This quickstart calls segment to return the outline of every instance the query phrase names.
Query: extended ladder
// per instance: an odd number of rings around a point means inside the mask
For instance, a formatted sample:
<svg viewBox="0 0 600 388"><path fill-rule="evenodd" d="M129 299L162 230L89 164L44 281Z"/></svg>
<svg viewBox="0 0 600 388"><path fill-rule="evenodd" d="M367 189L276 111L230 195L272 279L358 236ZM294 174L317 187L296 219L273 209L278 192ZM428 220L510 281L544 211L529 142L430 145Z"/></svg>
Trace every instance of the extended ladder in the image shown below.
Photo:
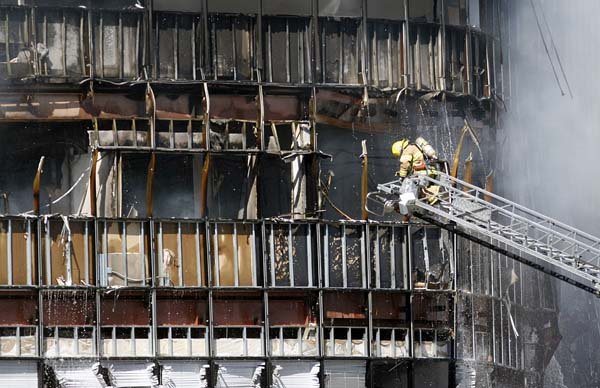
<svg viewBox="0 0 600 388"><path fill-rule="evenodd" d="M600 239L473 185L439 172L435 178L423 175L416 175L408 178L408 182L395 181L378 185L378 192L370 193L370 200L378 202L388 208L402 209L412 215L446 229L450 230L463 237L487 247L594 294L600 296ZM428 197L422 194L422 188L440 186L435 204L431 204ZM417 189L407 193L403 193L409 185Z"/></svg>

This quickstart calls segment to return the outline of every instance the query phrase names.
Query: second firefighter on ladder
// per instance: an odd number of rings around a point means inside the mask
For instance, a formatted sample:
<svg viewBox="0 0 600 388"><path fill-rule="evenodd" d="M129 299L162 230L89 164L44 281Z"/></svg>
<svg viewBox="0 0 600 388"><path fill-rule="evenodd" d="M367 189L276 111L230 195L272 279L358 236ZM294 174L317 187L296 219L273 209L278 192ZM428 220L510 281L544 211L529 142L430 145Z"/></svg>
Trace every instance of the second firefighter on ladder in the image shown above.
<svg viewBox="0 0 600 388"><path fill-rule="evenodd" d="M395 174L402 179L415 174L425 174L435 178L437 171L429 161L433 162L437 161L438 157L434 148L422 137L418 137L414 143L410 143L408 139L402 139L395 142L392 146L392 154L400 160L400 170ZM438 201L437 196L441 187L433 185L424 189L424 194L427 198L429 203L433 205Z"/></svg>

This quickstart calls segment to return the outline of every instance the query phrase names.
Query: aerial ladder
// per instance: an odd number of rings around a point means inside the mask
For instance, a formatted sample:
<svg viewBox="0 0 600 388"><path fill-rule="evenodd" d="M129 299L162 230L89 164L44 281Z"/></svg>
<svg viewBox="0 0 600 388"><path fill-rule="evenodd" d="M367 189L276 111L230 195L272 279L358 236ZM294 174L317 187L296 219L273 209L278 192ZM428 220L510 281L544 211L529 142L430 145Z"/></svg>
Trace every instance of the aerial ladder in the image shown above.
<svg viewBox="0 0 600 388"><path fill-rule="evenodd" d="M378 185L377 190L367 195L366 209L369 213L381 216L395 211L405 216L411 216L442 228L571 284L590 293L600 296L600 239L471 184L463 181L443 172L438 172L432 176L425 174L416 174L409 177ZM438 185L441 190L434 196L427 194L427 189Z"/></svg>

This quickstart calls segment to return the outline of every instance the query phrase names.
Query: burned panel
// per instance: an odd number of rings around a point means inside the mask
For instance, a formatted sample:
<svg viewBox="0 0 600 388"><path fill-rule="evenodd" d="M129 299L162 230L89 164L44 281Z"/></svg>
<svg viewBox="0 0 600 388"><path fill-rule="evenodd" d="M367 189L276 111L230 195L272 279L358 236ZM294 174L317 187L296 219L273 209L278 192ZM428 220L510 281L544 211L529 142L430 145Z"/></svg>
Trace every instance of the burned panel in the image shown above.
<svg viewBox="0 0 600 388"><path fill-rule="evenodd" d="M334 18L323 18L319 20L320 58L319 67L317 70L317 81L321 83L332 84L358 84L364 81L364 75L361 71L361 57L360 53L361 47L360 29L361 29L360 19L348 18L332 19Z"/></svg>
<svg viewBox="0 0 600 388"><path fill-rule="evenodd" d="M406 54L405 25L400 22L390 22L370 21L367 26L368 51L369 75L369 83L384 88L392 88L405 87L407 71L406 66L407 61Z"/></svg>
<svg viewBox="0 0 600 388"><path fill-rule="evenodd" d="M255 80L256 76L254 72L256 68L255 64L256 50L256 17L244 15L233 15L210 13L208 18L210 39L210 70L207 75L214 79L225 80ZM241 12L238 8L234 13ZM209 13L211 8L209 5Z"/></svg>
<svg viewBox="0 0 600 388"><path fill-rule="evenodd" d="M140 12L123 12L108 10L93 10L91 20L94 45L93 51L94 63L94 75L100 78L133 79L138 77L143 59L142 55L144 38L143 33L144 14Z"/></svg>
<svg viewBox="0 0 600 388"><path fill-rule="evenodd" d="M200 79L201 75L199 70L201 65L202 51L202 30L201 17L199 11L194 14L183 14L164 12L159 12L154 14L155 22L154 28L156 39L156 48L157 50L155 54L157 78L162 79L172 79L177 80L181 79L190 80ZM167 8L175 10L172 6Z"/></svg>
<svg viewBox="0 0 600 388"><path fill-rule="evenodd" d="M324 287L355 288L366 288L367 284L367 266L366 237L365 228L360 225L344 224L338 225L322 224L321 236L322 236L324 280Z"/></svg>
<svg viewBox="0 0 600 388"><path fill-rule="evenodd" d="M54 77L66 77L79 78L90 75L90 43L88 23L88 13L85 9L77 8L54 8L40 7L35 10L37 46L36 51L39 69L39 74Z"/></svg>
<svg viewBox="0 0 600 388"><path fill-rule="evenodd" d="M411 237L412 279L414 288L437 289L450 289L454 281L454 260L452 235L446 231L438 228L434 228L426 227L412 227L410 231Z"/></svg>
<svg viewBox="0 0 600 388"><path fill-rule="evenodd" d="M447 26L445 34L445 53L446 85L447 89L455 92L464 93L468 92L467 74L466 39L466 34L464 30L448 27Z"/></svg>
<svg viewBox="0 0 600 388"><path fill-rule="evenodd" d="M413 347L414 357L421 358L451 358L454 339L453 328L453 295L445 293L418 293L413 295L412 311L413 327Z"/></svg>
<svg viewBox="0 0 600 388"><path fill-rule="evenodd" d="M311 49L310 18L290 17L265 17L263 21L263 31L265 70L265 78L267 82L284 83L308 83L312 80L311 60Z"/></svg>
<svg viewBox="0 0 600 388"><path fill-rule="evenodd" d="M404 289L408 288L408 266L409 264L406 228L389 225L371 225L369 228L369 246L370 250L369 254L371 265L371 283L372 287L379 288Z"/></svg>
<svg viewBox="0 0 600 388"><path fill-rule="evenodd" d="M316 271L317 267L317 238L316 225L310 224L265 223L265 237L266 253L268 260L268 269L270 276L270 285L274 287L312 287L318 284Z"/></svg>
<svg viewBox="0 0 600 388"><path fill-rule="evenodd" d="M416 89L433 90L438 90L439 78L442 77L442 62L440 59L440 29L438 26L425 24L411 24L409 30L409 48L412 65L410 72L412 80Z"/></svg>
<svg viewBox="0 0 600 388"><path fill-rule="evenodd" d="M0 41L0 75L4 78L20 78L26 76L32 75L34 70L34 55L35 47L30 47L31 38L30 15L26 8L6 7L0 8Z"/></svg>

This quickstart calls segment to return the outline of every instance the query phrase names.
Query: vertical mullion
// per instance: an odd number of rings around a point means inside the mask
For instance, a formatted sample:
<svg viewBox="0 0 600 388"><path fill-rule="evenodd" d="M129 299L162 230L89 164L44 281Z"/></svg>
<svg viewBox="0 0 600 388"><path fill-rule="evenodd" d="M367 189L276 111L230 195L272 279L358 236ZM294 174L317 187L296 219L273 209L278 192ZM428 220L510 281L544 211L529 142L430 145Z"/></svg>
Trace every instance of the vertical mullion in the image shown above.
<svg viewBox="0 0 600 388"><path fill-rule="evenodd" d="M195 222L195 248L196 270L198 288L203 286L202 282L203 276L201 264L200 241L200 236L199 223Z"/></svg>
<svg viewBox="0 0 600 388"><path fill-rule="evenodd" d="M375 284L376 288L381 288L381 277L380 254L380 229L379 225L376 225L375 228L376 235L375 238L375 245L374 249L375 257Z"/></svg>
<svg viewBox="0 0 600 388"><path fill-rule="evenodd" d="M65 12L63 9L61 12L62 17L61 34L61 42L63 47L62 54L63 76L67 77L67 52L66 48L67 46L66 25L66 19Z"/></svg>
<svg viewBox="0 0 600 388"><path fill-rule="evenodd" d="M90 284L90 280L89 261L90 260L89 255L89 221L85 220L84 223L84 278L85 282L88 286Z"/></svg>
<svg viewBox="0 0 600 388"><path fill-rule="evenodd" d="M341 232L342 254L342 284L344 288L348 287L347 276L347 255L346 248L347 250L346 231L346 226L344 223L342 226Z"/></svg>
<svg viewBox="0 0 600 388"><path fill-rule="evenodd" d="M179 73L178 69L179 63L178 57L179 53L179 48L178 44L179 38L179 15L174 15L175 19L175 25L173 35L173 40L174 38L173 44L174 66L174 78L177 79L179 78Z"/></svg>
<svg viewBox="0 0 600 388"><path fill-rule="evenodd" d="M271 279L271 286L275 287L276 285L275 260L274 238L274 224L270 224L269 246L270 265Z"/></svg>
<svg viewBox="0 0 600 388"><path fill-rule="evenodd" d="M286 67L286 82L290 83L291 81L291 54L290 39L289 22L289 18L286 18L285 21L286 35L285 33L286 39L286 47L285 51Z"/></svg>
<svg viewBox="0 0 600 388"><path fill-rule="evenodd" d="M256 251L257 253L256 244L256 224L251 224L251 270L252 282L252 286L258 286L258 280L256 268L257 268L257 264Z"/></svg>
<svg viewBox="0 0 600 388"><path fill-rule="evenodd" d="M213 244L214 248L215 268L216 266L215 271L216 286L220 288L220 269L221 271L220 264L219 252L218 229L218 225L216 222L214 225Z"/></svg>
<svg viewBox="0 0 600 388"><path fill-rule="evenodd" d="M324 224L325 231L324 238L323 250L324 258L324 270L323 268L325 283L325 287L329 287L329 271L330 267L329 262L329 226L328 224Z"/></svg>
<svg viewBox="0 0 600 388"><path fill-rule="evenodd" d="M123 48L124 44L123 35L123 15L120 11L118 14L118 27L117 50L118 60L119 74L119 78L123 80L124 74L124 55Z"/></svg>
<svg viewBox="0 0 600 388"><path fill-rule="evenodd" d="M127 240L126 221L122 221L122 231L121 235L122 243L122 259L124 274L124 286L128 286L129 281L127 259Z"/></svg>
<svg viewBox="0 0 600 388"><path fill-rule="evenodd" d="M391 288L394 289L396 288L396 278L395 247L395 227L391 226L389 230L390 234L390 264Z"/></svg>
<svg viewBox="0 0 600 388"><path fill-rule="evenodd" d="M307 240L306 244L307 248L307 269L308 283L307 283L309 287L313 287L313 281L314 275L313 277L312 248L313 244L312 243L312 225L308 224L306 225L307 229Z"/></svg>
<svg viewBox="0 0 600 388"><path fill-rule="evenodd" d="M141 263L142 285L145 286L146 284L146 261L145 238L145 231L144 222L140 222L140 232L139 243L140 249Z"/></svg>
<svg viewBox="0 0 600 388"><path fill-rule="evenodd" d="M235 20L232 16L231 21L232 45L232 49L233 71L233 79L237 81L237 71L238 67L237 58L237 50L236 33Z"/></svg>
<svg viewBox="0 0 600 388"><path fill-rule="evenodd" d="M12 220L8 219L7 242L7 275L8 285L11 286L13 285L13 251L12 247L13 243L12 238L13 240L12 231ZM49 244L48 246L48 242L46 248L48 251Z"/></svg>
<svg viewBox="0 0 600 388"><path fill-rule="evenodd" d="M294 265L293 261L294 259L293 254L292 233L292 224L288 224L288 259L290 283L290 286L293 287L295 286L294 275Z"/></svg>
<svg viewBox="0 0 600 388"><path fill-rule="evenodd" d="M366 251L366 231L367 225L360 225L361 235L360 241L361 249L361 280L363 288L367 288L367 275L366 266L367 268L366 259L367 254Z"/></svg>
<svg viewBox="0 0 600 388"><path fill-rule="evenodd" d="M238 287L239 285L239 259L238 244L237 223L233 222L233 258L234 280L234 286Z"/></svg>
<svg viewBox="0 0 600 388"><path fill-rule="evenodd" d="M28 219L26 222L27 226L26 249L26 263L27 285L32 285L33 281L32 276L33 258L32 245L32 235L31 220ZM68 250L69 256L66 262L70 264L71 260L70 253L70 246ZM71 278L69 275L68 277L70 280ZM70 276L70 271L69 274Z"/></svg>
<svg viewBox="0 0 600 388"><path fill-rule="evenodd" d="M160 284L163 286L169 286L168 282L168 278L166 270L166 266L162 263L164 263L163 238L163 223L162 220L159 224L157 240L158 248L158 256L160 265L159 276L161 280Z"/></svg>
<svg viewBox="0 0 600 388"><path fill-rule="evenodd" d="M181 222L177 222L177 239L178 261L178 265L179 285L181 288L184 284L184 282L183 275L184 277L183 267L184 263L183 262L183 258L182 235L182 231Z"/></svg>

